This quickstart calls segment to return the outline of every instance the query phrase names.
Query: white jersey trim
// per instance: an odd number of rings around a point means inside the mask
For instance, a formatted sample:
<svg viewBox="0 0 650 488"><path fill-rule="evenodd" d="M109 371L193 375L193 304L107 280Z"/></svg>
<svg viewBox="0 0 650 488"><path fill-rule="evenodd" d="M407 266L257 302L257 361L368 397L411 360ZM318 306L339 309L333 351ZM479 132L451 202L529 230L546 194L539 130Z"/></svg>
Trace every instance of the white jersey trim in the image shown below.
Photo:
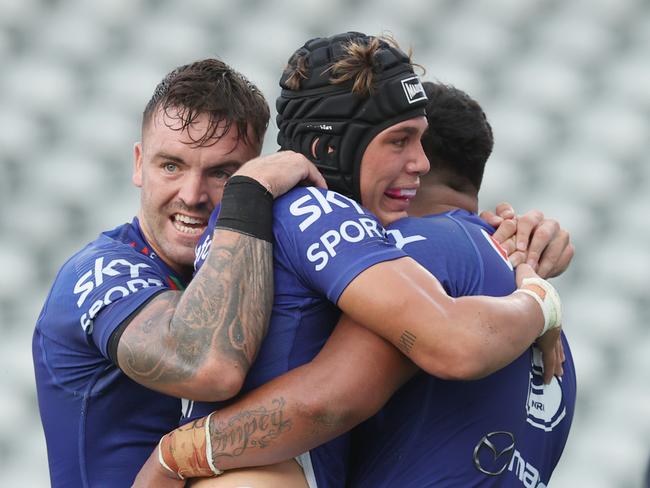
<svg viewBox="0 0 650 488"><path fill-rule="evenodd" d="M310 453L309 451L300 455L295 458L296 462L302 467L306 480L308 484L309 488L319 488L315 476L315 474L311 460Z"/></svg>

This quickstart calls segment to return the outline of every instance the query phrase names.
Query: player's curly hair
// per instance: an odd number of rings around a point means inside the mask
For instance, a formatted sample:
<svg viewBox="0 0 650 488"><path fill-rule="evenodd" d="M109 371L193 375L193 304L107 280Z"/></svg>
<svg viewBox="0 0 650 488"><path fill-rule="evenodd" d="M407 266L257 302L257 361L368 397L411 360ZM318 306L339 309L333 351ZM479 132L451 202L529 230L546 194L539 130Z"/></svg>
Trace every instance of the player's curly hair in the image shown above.
<svg viewBox="0 0 650 488"><path fill-rule="evenodd" d="M270 119L270 111L267 101L259 89L245 77L218 59L206 59L178 67L169 73L157 86L143 113L142 126L143 132L158 110L162 111L166 117L174 121L180 121L180 124L167 124L175 130L183 131L189 128L203 113L209 115L209 124L202 136L192 140L192 144L197 147L213 146L235 125L238 130L237 142L242 141L247 144L261 145ZM252 131L254 140L250 140L249 127Z"/></svg>
<svg viewBox="0 0 650 488"><path fill-rule="evenodd" d="M464 192L469 182L477 192L481 186L485 165L492 151L494 142L492 129L481 106L466 93L450 85L430 82L422 82L428 98L426 110L428 129L422 139L423 148L431 164L431 174L445 175L450 186Z"/></svg>

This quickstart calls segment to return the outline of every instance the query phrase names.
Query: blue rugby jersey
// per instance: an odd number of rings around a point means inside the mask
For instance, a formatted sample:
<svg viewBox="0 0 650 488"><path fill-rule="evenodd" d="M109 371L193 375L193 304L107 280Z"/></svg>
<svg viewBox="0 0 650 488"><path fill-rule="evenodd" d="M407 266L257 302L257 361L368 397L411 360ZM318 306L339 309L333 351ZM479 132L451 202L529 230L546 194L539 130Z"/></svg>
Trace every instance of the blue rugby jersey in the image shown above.
<svg viewBox="0 0 650 488"><path fill-rule="evenodd" d="M554 378L550 385L543 386L540 352L533 346L507 367L479 381L444 381L421 372L397 392L379 413L354 431L353 458L350 487L384 487L416 488L435 487L545 487L566 443L575 405L576 381L574 368L568 344L563 336L566 359L563 378ZM461 209L424 218L407 218L394 223L388 230L395 243L436 276L451 296L478 295L502 296L510 294L516 287L513 271L502 250L491 238L493 229L475 215Z"/></svg>
<svg viewBox="0 0 650 488"><path fill-rule="evenodd" d="M340 312L334 305L347 285L360 273L373 264L406 256L404 252L386 240L384 229L376 218L353 201L335 192L308 187L295 189L277 200L274 205L274 304L268 332L257 357L248 374L242 392L248 391L292 369L308 362L316 356L336 325ZM312 487L344 487L347 468L349 436L347 434L310 451L312 473L308 466L305 472ZM197 247L196 269L200 268L210 247L217 209L210 219L209 227ZM222 404L194 402L188 420L204 416L217 409Z"/></svg>
<svg viewBox="0 0 650 488"><path fill-rule="evenodd" d="M164 290L182 288L183 284L163 262L153 254L142 233L137 219L104 233L68 260L59 271L38 319L33 337L33 356L39 407L46 439L52 487L122 487L130 485L162 435L177 425L180 415L180 400L150 390L129 379L109 358L108 345L112 333L121 323L157 293Z"/></svg>

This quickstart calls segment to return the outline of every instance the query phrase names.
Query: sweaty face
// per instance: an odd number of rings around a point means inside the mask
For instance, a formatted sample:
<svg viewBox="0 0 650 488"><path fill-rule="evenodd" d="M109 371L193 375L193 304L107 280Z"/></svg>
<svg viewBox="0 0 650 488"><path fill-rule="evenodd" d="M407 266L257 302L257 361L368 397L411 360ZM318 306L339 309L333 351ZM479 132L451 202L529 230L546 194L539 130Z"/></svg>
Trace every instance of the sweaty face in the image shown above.
<svg viewBox="0 0 650 488"><path fill-rule="evenodd" d="M183 275L191 273L194 260L194 249L207 224L211 212L221 200L225 182L243 163L259 155L260 147L248 145L241 141L237 142L237 128L233 127L217 142L211 146L197 147L192 144L192 140L198 140L205 132L208 126L208 115L201 115L191 127L184 131L173 130L180 125L178 120L170 118L159 111L144 130L142 142L135 145L134 152L135 161L133 181L141 190L140 224L147 240L159 257L177 272Z"/></svg>
<svg viewBox="0 0 650 488"><path fill-rule="evenodd" d="M378 217L384 226L407 216L407 209L419 186L419 176L429 171L429 162L424 153L420 140L427 127L427 119L423 116L404 121L389 127L375 136L367 147L361 162L360 185L362 204Z"/></svg>

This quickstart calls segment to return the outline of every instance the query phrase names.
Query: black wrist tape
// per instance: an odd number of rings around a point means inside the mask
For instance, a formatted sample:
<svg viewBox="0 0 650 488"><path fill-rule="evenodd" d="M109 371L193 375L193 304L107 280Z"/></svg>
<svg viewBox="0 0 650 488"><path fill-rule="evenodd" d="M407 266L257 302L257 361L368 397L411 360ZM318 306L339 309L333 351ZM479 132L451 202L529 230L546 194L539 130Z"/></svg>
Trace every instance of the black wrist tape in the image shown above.
<svg viewBox="0 0 650 488"><path fill-rule="evenodd" d="M264 186L252 178L240 175L235 175L229 179L225 186L218 218L215 227L230 230L273 243L273 196Z"/></svg>

